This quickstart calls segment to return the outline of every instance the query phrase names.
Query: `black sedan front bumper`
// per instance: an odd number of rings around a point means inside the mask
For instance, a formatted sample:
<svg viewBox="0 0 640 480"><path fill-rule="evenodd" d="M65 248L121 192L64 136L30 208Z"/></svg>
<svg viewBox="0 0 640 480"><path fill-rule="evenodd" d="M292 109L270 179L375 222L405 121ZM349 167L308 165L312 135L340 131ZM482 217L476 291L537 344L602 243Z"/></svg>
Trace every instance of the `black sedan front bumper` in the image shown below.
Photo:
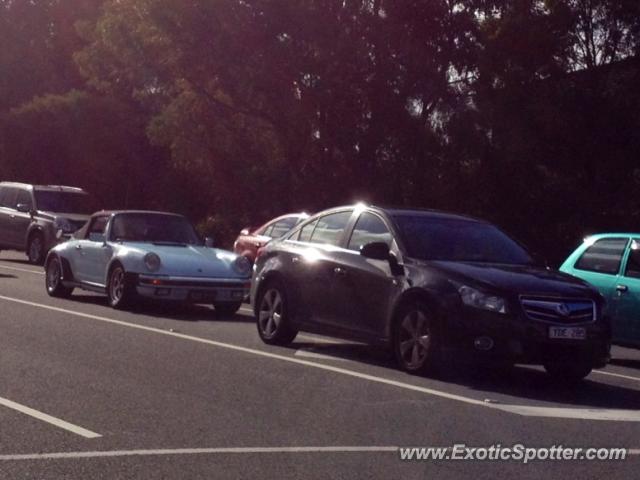
<svg viewBox="0 0 640 480"><path fill-rule="evenodd" d="M549 362L564 363L577 362L588 363L595 368L602 368L610 358L611 331L609 323L604 318L590 323L570 325L570 327L584 328L586 334L584 339L562 339L550 338L550 328L554 326L568 327L563 325L532 320L523 316L493 313L466 307L461 309L453 318L448 318L443 325L446 346L452 348L461 353L465 353L489 360L528 364L544 364Z"/></svg>

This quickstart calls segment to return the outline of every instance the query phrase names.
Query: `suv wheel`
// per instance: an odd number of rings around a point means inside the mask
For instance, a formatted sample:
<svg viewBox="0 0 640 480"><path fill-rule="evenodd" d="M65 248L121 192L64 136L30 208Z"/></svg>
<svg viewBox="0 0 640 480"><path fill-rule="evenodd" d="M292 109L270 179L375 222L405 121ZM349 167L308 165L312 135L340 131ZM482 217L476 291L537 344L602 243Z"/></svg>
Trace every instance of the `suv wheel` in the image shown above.
<svg viewBox="0 0 640 480"><path fill-rule="evenodd" d="M289 323L289 309L288 300L285 289L281 282L277 281L270 281L262 290L257 302L256 319L258 332L260 337L265 343L277 345L287 345L292 342L297 335L298 331L291 327Z"/></svg>
<svg viewBox="0 0 640 480"><path fill-rule="evenodd" d="M47 263L45 271L46 290L49 296L61 298L68 298L73 291L73 288L65 287L62 282L62 266L61 261L57 256L53 256Z"/></svg>
<svg viewBox="0 0 640 480"><path fill-rule="evenodd" d="M133 301L135 294L134 287L131 285L124 269L121 265L115 265L110 272L107 288L107 292L110 306L116 309L124 309L130 307Z"/></svg>
<svg viewBox="0 0 640 480"><path fill-rule="evenodd" d="M33 233L30 238L27 247L27 253L28 259L31 264L38 265L42 265L44 261L45 252L45 248L44 241L42 234L38 233Z"/></svg>
<svg viewBox="0 0 640 480"><path fill-rule="evenodd" d="M416 302L401 309L394 326L393 339L393 349L398 364L400 368L410 373L426 373L435 369L437 360L439 345L439 340L430 311L424 304Z"/></svg>

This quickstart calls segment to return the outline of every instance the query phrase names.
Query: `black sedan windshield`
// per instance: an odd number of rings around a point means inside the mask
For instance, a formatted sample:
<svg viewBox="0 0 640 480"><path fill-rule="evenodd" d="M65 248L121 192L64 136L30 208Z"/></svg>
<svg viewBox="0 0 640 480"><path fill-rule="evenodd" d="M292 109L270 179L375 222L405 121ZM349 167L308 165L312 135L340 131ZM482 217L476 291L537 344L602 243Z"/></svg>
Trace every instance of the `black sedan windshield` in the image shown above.
<svg viewBox="0 0 640 480"><path fill-rule="evenodd" d="M410 256L425 260L431 260L492 263L507 264L532 264L532 259L523 248L493 225L468 220L458 219L436 218L425 215L396 215L395 219L407 248Z"/></svg>
<svg viewBox="0 0 640 480"><path fill-rule="evenodd" d="M132 213L117 215L114 219L111 235L111 239L115 241L122 241L141 242L161 244L189 244L193 245L200 244L201 242L192 225L186 218L174 215L156 214L142 214Z"/></svg>

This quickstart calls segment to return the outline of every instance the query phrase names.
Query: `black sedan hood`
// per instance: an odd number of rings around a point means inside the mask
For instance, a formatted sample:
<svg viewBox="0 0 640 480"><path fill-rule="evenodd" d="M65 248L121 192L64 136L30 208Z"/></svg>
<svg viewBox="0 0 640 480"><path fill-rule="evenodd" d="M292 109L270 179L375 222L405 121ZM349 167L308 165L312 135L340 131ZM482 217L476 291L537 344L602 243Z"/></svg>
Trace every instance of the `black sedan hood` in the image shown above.
<svg viewBox="0 0 640 480"><path fill-rule="evenodd" d="M471 286L475 285L486 288L514 294L578 297L587 297L591 298L597 296L596 291L582 280L564 273L540 267L521 265L487 264L456 262L436 261L430 263L438 268L445 271L456 277L461 281L468 281Z"/></svg>

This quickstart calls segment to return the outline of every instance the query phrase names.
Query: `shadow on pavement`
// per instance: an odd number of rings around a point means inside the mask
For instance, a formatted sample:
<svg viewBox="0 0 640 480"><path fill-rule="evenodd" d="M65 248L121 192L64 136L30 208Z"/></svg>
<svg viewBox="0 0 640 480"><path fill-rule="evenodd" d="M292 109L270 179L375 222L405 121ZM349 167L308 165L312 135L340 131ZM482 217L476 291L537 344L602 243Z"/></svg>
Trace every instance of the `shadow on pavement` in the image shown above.
<svg viewBox="0 0 640 480"><path fill-rule="evenodd" d="M513 400L508 400L509 403L519 403L519 399L549 402L572 408L600 408L640 410L640 382L637 388L612 383L618 380L593 373L584 382L564 383L556 381L539 368L522 366L508 367L458 361L446 364L446 369L428 377L444 384L453 384L478 392L482 392L482 396L490 398L494 394L517 397ZM328 344L305 342L294 342L289 348L302 349L312 357L316 354L333 357L339 360L351 360L370 365L387 368L396 369L395 361L391 353L382 348L359 344Z"/></svg>
<svg viewBox="0 0 640 480"><path fill-rule="evenodd" d="M3 262L10 263L38 268L43 268L42 266L38 265L31 264L26 258L23 260L12 258L4 258L0 259Z"/></svg>
<svg viewBox="0 0 640 480"><path fill-rule="evenodd" d="M640 360L638 359L629 359L611 358L613 359L609 362L613 365L619 366L636 369L640 370Z"/></svg>
<svg viewBox="0 0 640 480"><path fill-rule="evenodd" d="M162 318L183 321L226 321L236 323L254 323L253 317L249 317L242 315L223 316L216 313L212 306L203 305L185 304L177 302L161 302L144 299L140 299L129 311L131 313L156 318ZM73 294L71 300L86 304L102 306L108 307L106 296L95 294Z"/></svg>

